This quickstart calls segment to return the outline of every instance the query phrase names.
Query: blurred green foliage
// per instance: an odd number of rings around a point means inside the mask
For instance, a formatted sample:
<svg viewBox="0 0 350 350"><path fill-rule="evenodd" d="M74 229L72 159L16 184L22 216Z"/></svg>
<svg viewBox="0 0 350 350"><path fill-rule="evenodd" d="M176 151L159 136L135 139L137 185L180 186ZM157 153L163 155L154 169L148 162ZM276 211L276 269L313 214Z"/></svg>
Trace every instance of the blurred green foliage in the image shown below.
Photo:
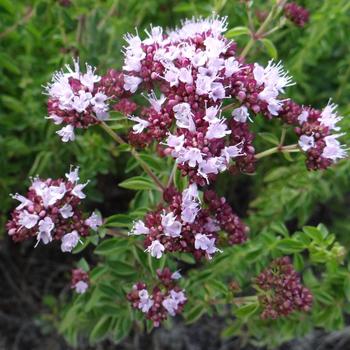
<svg viewBox="0 0 350 350"><path fill-rule="evenodd" d="M217 185L218 191L227 195L235 210L245 217L251 228L251 241L246 245L229 249L210 263L190 271L185 287L191 297L184 316L188 322L194 322L203 314L216 312L226 316L228 321L223 336L241 335L244 329L256 345L268 344L272 347L285 340L305 334L317 325L332 330L342 328L344 324L344 313L350 313L350 271L347 265L350 240L349 194L350 190L350 162L343 161L337 166L327 171L314 173L306 171L303 156L286 157L275 155L259 162L256 176L221 177ZM217 13L228 16L230 33L242 48L247 42L247 19L245 1L221 0L104 0L72 0L70 6L64 8L59 1L49 0L20 1L0 0L0 208L1 212L0 223L2 228L13 202L7 194L25 191L29 175L61 176L70 164L80 164L84 177L92 179L90 201L102 201L101 193L95 190L99 174L128 178L121 166L120 157L125 157L97 130L89 130L80 135L74 144L64 145L55 134L55 127L44 119L46 97L42 94L43 88L53 72L76 56L98 67L102 74L109 67L120 68L122 57L123 35L137 26L140 32L151 23L168 27L176 26L182 18ZM303 30L288 22L265 41L257 42L247 59L266 63L272 56L280 58L298 84L288 89L288 95L300 103L322 107L331 98L338 104L342 115L350 115L350 53L349 28L350 2L346 0L299 1L311 12L310 22ZM153 273L157 267L166 264L175 266L174 261L151 261L133 241L113 238L99 244L95 252L103 261L93 269L91 278L96 284L90 293L79 297L64 309L65 316L59 328L72 343L76 343L78 333L84 332L93 343L108 335L117 342L123 339L132 327L132 313L125 299L125 292L138 277ZM266 322L259 320L255 303L228 311L222 306L212 306L211 299L224 299L229 303L231 296L226 284L234 278L243 288L273 258L282 254L292 255L297 271L302 272L304 281L314 294L316 301L312 314L304 316L296 315L286 320ZM130 215L111 217L110 226L125 230L131 225L131 219L141 217L145 208L154 206L156 198L152 191L140 191L132 202ZM265 123L257 117L254 127L257 132L265 132L256 139L258 149L270 148L268 134L278 135L280 127L277 123ZM271 8L273 1L257 0L252 2L254 15L262 15ZM350 118L343 118L342 129L350 133ZM321 220L335 236L322 225L312 229L304 225L318 225ZM88 240L97 246L100 237L96 235ZM287 143L295 143L292 133L287 133ZM185 259L190 267L192 262L188 257L177 256L178 261ZM80 266L87 268L85 260L80 260ZM130 160L127 167L132 169L134 165ZM167 173L154 168L165 177Z"/></svg>

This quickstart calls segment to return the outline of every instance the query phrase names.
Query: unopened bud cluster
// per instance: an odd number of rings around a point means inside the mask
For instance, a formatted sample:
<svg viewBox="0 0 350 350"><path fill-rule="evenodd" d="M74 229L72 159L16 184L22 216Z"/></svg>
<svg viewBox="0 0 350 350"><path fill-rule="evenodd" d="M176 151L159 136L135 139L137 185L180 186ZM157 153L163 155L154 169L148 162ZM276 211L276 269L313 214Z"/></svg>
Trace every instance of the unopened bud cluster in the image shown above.
<svg viewBox="0 0 350 350"><path fill-rule="evenodd" d="M139 282L133 286L132 290L127 294L127 298L133 307L134 308L139 310L145 314L146 318L152 321L154 326L157 327L161 324L161 322L167 319L168 315L173 316L181 313L187 300L184 290L177 286L176 282L181 276L179 272L172 273L168 268L161 270L157 270L157 276L159 281L156 286L154 286L152 290L148 290L146 284L142 282Z"/></svg>
<svg viewBox="0 0 350 350"><path fill-rule="evenodd" d="M12 214L12 218L6 225L8 233L12 238L16 242L35 237L37 241L36 246L40 242L47 244L53 240L61 240L61 250L64 252L70 252L79 243L80 237L84 237L88 235L90 229L96 230L102 223L101 217L95 213L86 218L80 208L81 200L87 196L82 192L87 183L79 183L78 167L66 174L66 179L49 179L43 180L39 178L32 179L32 183L26 196L16 194L11 196L20 202Z"/></svg>
<svg viewBox="0 0 350 350"><path fill-rule="evenodd" d="M303 27L308 23L309 19L309 11L301 6L294 2L289 2L291 3L287 3L284 7L284 12L285 16L297 26L302 27Z"/></svg>
<svg viewBox="0 0 350 350"><path fill-rule="evenodd" d="M311 308L313 298L311 292L301 284L300 278L294 269L289 258L287 257L282 257L273 261L268 268L263 271L256 279L256 285L265 292L259 296L259 301L264 309L261 315L263 319L269 318L274 319L288 315L294 311L309 311Z"/></svg>

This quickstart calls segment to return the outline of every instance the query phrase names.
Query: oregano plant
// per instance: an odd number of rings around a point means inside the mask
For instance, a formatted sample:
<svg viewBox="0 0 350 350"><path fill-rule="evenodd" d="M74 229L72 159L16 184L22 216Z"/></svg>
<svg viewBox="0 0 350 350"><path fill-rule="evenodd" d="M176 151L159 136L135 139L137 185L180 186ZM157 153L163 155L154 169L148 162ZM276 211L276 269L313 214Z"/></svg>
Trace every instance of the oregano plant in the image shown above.
<svg viewBox="0 0 350 350"><path fill-rule="evenodd" d="M251 0L246 2L250 26L229 28L227 19L214 14L210 17L186 19L174 30L151 25L144 33L125 34L124 59L122 69L111 68L104 73L74 57L73 63L55 72L43 91L47 96L48 122L57 125L56 135L68 146L88 127L113 139L117 151L130 155L124 170L137 174L121 182L118 186L136 191L128 212L104 217L97 211L86 215L81 206L88 180L79 178L79 166L67 166L67 174L56 179L33 178L27 194L12 194L19 203L7 224L7 231L14 241L33 240L33 246L59 243L61 251L84 254L86 247L94 246L94 259L81 259L71 273L72 300L65 304L58 327L72 344L77 344L78 335L88 337L91 344L106 338L119 342L133 332L151 332L154 327L169 326L177 314L189 324L205 314L225 316L226 324L221 336L230 337L246 332L251 340L272 346L296 336L305 334L314 327L339 328L343 325L343 311L349 312L350 272L344 263L346 251L324 225L300 227L296 232L290 232L287 223L274 218L275 206L282 208L293 196L303 198L303 191L286 193L283 198L269 192L275 202L270 205L266 194L256 198L243 219L236 213L220 187L221 179L255 175L261 159L276 155L284 156L289 163L283 168L271 166L264 180L284 189L290 180L306 191L299 159L304 158L307 171L326 171L348 155L340 140L344 135L339 125L342 118L331 99L322 109L296 103L288 95L288 87L296 83L280 61L256 62L252 51L257 43L262 44L273 58L278 51L268 36L285 26L287 19L301 28L308 23L309 11L294 3L278 0L257 29L254 24ZM255 144L257 126L278 122L279 134L261 132L257 135L274 147L259 149ZM245 46L239 48L234 38L250 35ZM289 169L296 170L290 177Z"/></svg>

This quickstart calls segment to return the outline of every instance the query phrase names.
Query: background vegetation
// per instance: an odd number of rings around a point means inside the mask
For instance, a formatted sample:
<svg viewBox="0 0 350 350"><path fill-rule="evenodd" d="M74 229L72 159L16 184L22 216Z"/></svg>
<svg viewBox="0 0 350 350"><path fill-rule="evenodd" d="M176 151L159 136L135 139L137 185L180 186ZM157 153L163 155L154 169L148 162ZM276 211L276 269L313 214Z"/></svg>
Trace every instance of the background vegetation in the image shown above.
<svg viewBox="0 0 350 350"><path fill-rule="evenodd" d="M285 340L308 333L314 326L321 326L329 330L340 329L345 326L350 300L350 273L347 264L350 245L350 161L341 161L338 166L324 172L311 173L305 169L303 157L293 157L293 161L278 155L261 161L256 176L222 177L217 185L220 192L226 194L234 208L251 227L251 237L255 239L243 248L229 249L213 264L189 273L187 293L198 293L196 297L206 302L188 307L186 318L193 323L206 313L227 315L223 336L254 334L253 340L257 346L268 343L273 347ZM24 191L28 184L28 177L39 174L44 177L64 175L68 164L80 164L83 178L91 179L88 196L90 207L97 206L105 216L123 212L128 208L133 194L116 186L131 174L125 174L126 155L113 145L99 130L92 128L81 134L73 144L63 144L54 133L55 127L45 120L45 99L42 86L50 79L51 73L78 54L81 59L99 67L101 74L109 67L120 68L122 56L123 35L137 26L140 32L151 23L168 27L176 26L182 18L209 15L214 11L228 17L230 28L247 25L244 1L222 0L127 0L72 0L68 6L63 6L67 1L43 0L20 1L0 0L0 231L4 233L4 226L13 203L8 194ZM350 115L350 47L349 34L350 2L346 0L298 1L311 12L310 22L303 30L288 23L270 37L272 45L256 44L251 57L265 64L271 56L278 56L298 84L287 91L297 102L322 107L332 98L344 116ZM274 324L247 321L254 309L243 310L234 320L231 311L213 308L209 301L220 296L229 299L227 286L216 281L219 275L221 281L233 278L243 285L274 257L282 253L292 255L296 266L303 274L304 281L314 292L316 299L316 309L301 325L298 318L287 323L282 320ZM90 342L97 342L110 333L115 341L121 341L131 330L130 309L111 309L119 315L112 322L110 317L100 317L107 311L103 306L103 293L110 297L110 286L106 285L99 291L69 307L62 324L61 303L67 300L66 292L57 299L57 290L50 290L38 304L45 302L44 315L36 317L61 330L72 343L78 343L77 333L82 332L90 336ZM261 150L269 147L272 133L278 136L279 125L256 122L255 128L263 133L255 142ZM272 1L256 0L253 5L257 15L261 15L271 7ZM321 223L325 226L309 231L306 241L299 232L306 225L316 225ZM22 259L25 252L18 247L11 246L14 264ZM110 283L118 284L132 277L127 268ZM113 261L108 260L108 254L99 245L100 255L107 260L106 266L113 268ZM198 283L206 279L208 286L198 292L198 285L191 283L191 278ZM350 118L345 118L342 123L343 129L350 133ZM243 46L249 38L245 35L237 36L238 43ZM146 270L154 271L155 266L146 262ZM184 269L191 267L192 261L185 261ZM67 276L61 280L62 285L69 283ZM8 244L5 236L1 244L6 248ZM317 294L319 283L323 285L322 292ZM317 266L312 270L309 265L309 260ZM263 249L269 241L272 249ZM334 244L331 232L340 245ZM276 245L276 236L283 242ZM130 208L138 209L133 201ZM3 248L0 254L7 255Z"/></svg>

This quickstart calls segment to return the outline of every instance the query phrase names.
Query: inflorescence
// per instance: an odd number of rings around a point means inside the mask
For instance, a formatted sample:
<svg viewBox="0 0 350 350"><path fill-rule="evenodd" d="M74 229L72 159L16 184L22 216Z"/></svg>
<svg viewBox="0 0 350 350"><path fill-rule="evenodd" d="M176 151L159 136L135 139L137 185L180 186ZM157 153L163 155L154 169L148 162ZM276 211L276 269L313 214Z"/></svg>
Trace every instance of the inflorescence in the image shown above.
<svg viewBox="0 0 350 350"><path fill-rule="evenodd" d="M309 19L309 11L301 6L294 2L289 2L291 3L287 3L284 7L284 12L285 16L297 26L302 27L303 27L308 23Z"/></svg>
<svg viewBox="0 0 350 350"><path fill-rule="evenodd" d="M8 233L12 238L16 242L35 237L37 241L36 246L41 242L46 245L53 240L61 240L61 250L64 252L71 252L74 247L79 243L80 237L84 237L88 235L90 229L95 230L102 224L102 219L98 214L92 213L90 217L85 217L80 208L81 200L86 197L83 190L87 183L79 183L78 167L69 171L66 175L66 179L49 179L43 180L37 177L33 179L27 195L23 196L19 194L12 195L12 197L20 202L12 214L12 218L7 224Z"/></svg>
<svg viewBox="0 0 350 350"><path fill-rule="evenodd" d="M78 269L74 269L72 270L71 283L71 288L75 290L76 293L80 294L84 294L87 290L89 286L89 278L88 273L83 270L79 268Z"/></svg>
<svg viewBox="0 0 350 350"><path fill-rule="evenodd" d="M311 307L313 298L309 290L301 284L300 279L297 273L294 269L288 256L273 261L268 268L263 271L256 279L257 286L265 292L259 296L259 300L264 309L261 316L264 319L270 318L275 319L282 316L286 316L295 311L309 311Z"/></svg>
<svg viewBox="0 0 350 350"><path fill-rule="evenodd" d="M159 281L156 286L154 286L152 290L147 290L147 286L144 282L139 282L133 286L132 290L128 293L127 298L133 307L134 308L139 310L145 314L147 319L151 320L156 328L161 324L161 322L167 319L168 315L173 316L181 313L187 300L184 290L177 286L176 282L182 275L178 272L173 273L167 268L161 270L157 270L157 276Z"/></svg>
<svg viewBox="0 0 350 350"><path fill-rule="evenodd" d="M214 181L218 174L226 170L253 173L256 165L254 135L250 130L250 123L259 113L268 120L276 118L295 127L299 149L307 154L307 169L325 169L347 154L338 139L342 134L337 124L342 118L336 114L336 105L330 103L321 111L311 107L298 105L290 99L282 98L286 88L294 83L280 62L270 61L265 68L258 63L247 63L237 55L236 43L225 38L223 34L227 28L226 18L213 17L208 19L186 20L179 29L166 32L160 27L151 27L145 39L129 34L125 37L127 44L124 48L125 59L122 72L111 69L102 77L95 74L95 68L86 64L86 74L80 71L78 61L74 61L74 69L67 66L68 73L61 71L54 75L52 83L47 86L49 118L57 124L66 124L58 133L64 141L74 140L74 128L84 128L107 119L109 110L119 111L134 123L128 137L131 144L138 147L145 147L155 141L160 153L174 158L183 176L188 176L191 182L203 186ZM300 24L306 21L306 17L292 2L285 6L285 12L299 19ZM142 90L146 92L142 95L149 101L149 106L141 106L130 98Z"/></svg>
<svg viewBox="0 0 350 350"><path fill-rule="evenodd" d="M75 128L86 128L108 118L108 111L109 109L107 101L108 97L103 91L103 86L100 85L101 77L95 74L96 69L86 64L86 73L80 72L79 60L75 60L73 68L66 64L67 73L62 70L55 73L52 79L52 82L47 85L46 89L46 93L49 97L48 102L48 119L51 119L57 125L65 125L57 133L61 138L63 142L75 141Z"/></svg>
<svg viewBox="0 0 350 350"><path fill-rule="evenodd" d="M167 204L166 206L159 206L156 211L148 213L143 221L139 220L135 222L130 234L135 235L145 235L144 243L146 250L150 255L159 259L166 252L184 252L191 253L198 260L204 257L211 259L213 254L220 250L216 246L220 229L227 231L227 240L228 244L242 244L247 238L248 227L233 212L232 208L226 203L224 198L219 198L214 191L205 191L204 198L207 208L202 207L198 189L196 184L192 184L181 193L172 188L167 189L164 194L164 199Z"/></svg>

